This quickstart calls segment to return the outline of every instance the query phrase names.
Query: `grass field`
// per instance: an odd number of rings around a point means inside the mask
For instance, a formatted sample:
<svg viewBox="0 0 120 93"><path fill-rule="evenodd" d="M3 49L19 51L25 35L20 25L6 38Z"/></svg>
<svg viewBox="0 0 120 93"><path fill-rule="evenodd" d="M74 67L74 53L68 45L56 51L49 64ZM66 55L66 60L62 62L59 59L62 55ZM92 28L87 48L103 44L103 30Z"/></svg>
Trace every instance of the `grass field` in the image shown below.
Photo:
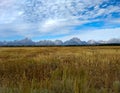
<svg viewBox="0 0 120 93"><path fill-rule="evenodd" d="M0 93L120 93L120 46L93 46L89 47L85 46L87 47L1 47L0 50Z"/></svg>

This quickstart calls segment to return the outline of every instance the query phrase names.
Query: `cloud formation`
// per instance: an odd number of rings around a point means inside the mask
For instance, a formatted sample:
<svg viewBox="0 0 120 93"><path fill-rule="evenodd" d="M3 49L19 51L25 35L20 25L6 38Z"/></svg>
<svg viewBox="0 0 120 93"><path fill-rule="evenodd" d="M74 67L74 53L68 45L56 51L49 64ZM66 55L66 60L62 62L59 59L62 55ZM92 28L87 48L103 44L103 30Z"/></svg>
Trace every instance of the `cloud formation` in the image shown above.
<svg viewBox="0 0 120 93"><path fill-rule="evenodd" d="M93 29L93 28L97 31L101 29L106 29L111 30L109 29L119 28L120 26L120 1L116 0L68 0L20 0L0 0L0 13L1 11L0 20L0 32L3 34L0 34L1 37L12 37L12 33L20 36L27 37L33 37L31 38L38 37L43 37L58 35L65 36L70 35L75 33L79 33L80 37L83 33L86 33L89 29ZM11 35L7 34L9 32L7 31L11 31ZM110 33L112 32L107 32L106 30L104 32ZM115 34L117 35L116 36L120 37L120 35ZM98 25L95 23L99 23ZM104 35L103 31L102 32Z"/></svg>

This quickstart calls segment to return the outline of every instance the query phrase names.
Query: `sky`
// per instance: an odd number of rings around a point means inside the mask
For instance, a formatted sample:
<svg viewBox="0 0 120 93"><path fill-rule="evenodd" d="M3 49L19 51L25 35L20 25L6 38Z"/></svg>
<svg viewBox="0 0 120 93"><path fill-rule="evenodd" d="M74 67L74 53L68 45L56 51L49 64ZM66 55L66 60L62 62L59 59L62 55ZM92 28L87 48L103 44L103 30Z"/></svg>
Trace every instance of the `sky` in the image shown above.
<svg viewBox="0 0 120 93"><path fill-rule="evenodd" d="M54 40L59 39L64 41L74 37L77 37L85 41L93 39L96 40L107 40L113 38L120 38L120 0L0 0L0 41L7 40L7 41L14 40L19 40L25 38L30 38L35 41L44 40Z"/></svg>

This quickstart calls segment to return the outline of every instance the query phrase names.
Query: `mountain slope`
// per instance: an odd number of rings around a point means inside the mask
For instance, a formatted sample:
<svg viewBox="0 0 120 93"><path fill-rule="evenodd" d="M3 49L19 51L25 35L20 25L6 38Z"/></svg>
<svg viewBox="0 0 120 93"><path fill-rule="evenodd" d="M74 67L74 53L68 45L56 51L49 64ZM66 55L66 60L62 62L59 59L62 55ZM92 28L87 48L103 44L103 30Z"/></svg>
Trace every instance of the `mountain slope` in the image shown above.
<svg viewBox="0 0 120 93"><path fill-rule="evenodd" d="M99 40L101 41L89 40L87 42L85 41L81 41L79 38L75 37L71 39L64 42L60 40L50 41L52 40L44 40L36 42L32 41L31 39L27 38L21 40L7 41L0 41L0 46L48 46L63 45L94 45L109 44L120 44L120 39L114 38L107 41Z"/></svg>

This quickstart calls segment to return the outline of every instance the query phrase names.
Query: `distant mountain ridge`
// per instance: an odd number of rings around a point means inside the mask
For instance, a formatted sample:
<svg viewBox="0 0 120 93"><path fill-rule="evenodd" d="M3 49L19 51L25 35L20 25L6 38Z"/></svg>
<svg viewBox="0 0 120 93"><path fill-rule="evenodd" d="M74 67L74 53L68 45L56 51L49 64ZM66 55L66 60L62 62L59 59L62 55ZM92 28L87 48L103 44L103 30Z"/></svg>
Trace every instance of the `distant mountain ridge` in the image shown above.
<svg viewBox="0 0 120 93"><path fill-rule="evenodd" d="M120 39L114 38L107 41L100 40L100 41L91 40L85 41L81 41L79 38L75 37L71 39L64 42L61 40L54 40L56 41L48 40L42 40L37 42L30 40L32 39L26 38L25 38L21 40L7 41L0 41L0 46L53 46L60 45L58 46L66 45L64 46L69 45L94 45L109 44L120 44Z"/></svg>

